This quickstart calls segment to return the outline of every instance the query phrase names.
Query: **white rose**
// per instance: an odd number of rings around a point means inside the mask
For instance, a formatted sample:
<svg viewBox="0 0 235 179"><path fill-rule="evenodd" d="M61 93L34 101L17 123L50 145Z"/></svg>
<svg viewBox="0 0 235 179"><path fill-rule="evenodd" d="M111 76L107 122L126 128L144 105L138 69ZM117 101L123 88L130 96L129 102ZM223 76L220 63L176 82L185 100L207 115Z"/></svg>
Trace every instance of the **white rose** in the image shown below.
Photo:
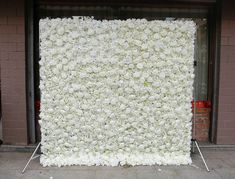
<svg viewBox="0 0 235 179"><path fill-rule="evenodd" d="M142 63L138 63L137 66L138 69L143 69L144 65Z"/></svg>

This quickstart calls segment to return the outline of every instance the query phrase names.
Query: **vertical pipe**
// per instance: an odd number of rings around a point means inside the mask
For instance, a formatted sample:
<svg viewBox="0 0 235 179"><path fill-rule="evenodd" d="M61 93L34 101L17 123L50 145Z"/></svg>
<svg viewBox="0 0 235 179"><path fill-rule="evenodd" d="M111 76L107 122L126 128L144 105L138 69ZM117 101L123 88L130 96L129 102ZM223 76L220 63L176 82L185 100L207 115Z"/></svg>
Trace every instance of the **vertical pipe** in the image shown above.
<svg viewBox="0 0 235 179"><path fill-rule="evenodd" d="M27 108L27 127L29 139L29 143L34 143L36 142L35 123L35 114L34 87L34 55L33 51L34 43L34 23L33 19L34 7L34 0L26 0L25 3L25 11L26 17L25 15L26 21L25 26L26 32L25 30L26 36L26 84L26 88Z"/></svg>
<svg viewBox="0 0 235 179"><path fill-rule="evenodd" d="M217 131L218 113L219 93L219 83L220 63L220 47L221 27L221 7L222 5L221 0L218 0L216 3L216 7L217 8L213 9L213 15L212 13L210 19L213 20L211 23L212 25L213 43L214 52L213 61L214 62L213 69L213 83L212 110L212 117L211 126L210 137L212 142L216 143L217 141ZM213 17L216 16L216 18ZM214 22L215 19L216 22Z"/></svg>

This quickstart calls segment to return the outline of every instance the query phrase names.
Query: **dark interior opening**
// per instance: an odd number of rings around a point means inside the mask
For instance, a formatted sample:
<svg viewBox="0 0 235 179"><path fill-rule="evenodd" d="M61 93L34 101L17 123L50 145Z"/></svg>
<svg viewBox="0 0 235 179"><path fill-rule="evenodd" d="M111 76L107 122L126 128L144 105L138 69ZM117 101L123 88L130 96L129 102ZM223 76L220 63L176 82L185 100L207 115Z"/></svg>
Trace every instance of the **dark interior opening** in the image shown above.
<svg viewBox="0 0 235 179"><path fill-rule="evenodd" d="M198 32L203 31L203 35L197 38L197 41L203 43L201 38L206 39L207 42L204 43L204 47L200 49L206 48L207 52L208 53L204 53L205 57L204 61L199 61L199 67L201 64L201 68L198 71L200 78L196 84L198 89L197 99L204 100L210 100L212 97L212 86L211 65L207 65L210 58L209 47L210 40L209 31L210 31L208 23L214 23L210 20L211 9L207 5L202 7L201 4L199 7L190 5L191 6L183 5L167 6L167 4L161 7L152 6L147 4L138 7L134 6L135 7L124 5L107 5L103 6L88 4L90 5L76 5L76 3L53 3L48 3L48 6L45 2L36 4L35 3L34 22L34 74L35 108L36 130L37 128L36 137L37 141L40 141L40 133L38 123L39 118L40 98L40 94L39 85L40 81L39 70L39 62L40 58L39 51L39 20L43 18L59 18L77 16L91 16L95 19L100 20L106 19L107 20L118 19L123 20L131 18L144 18L148 20L167 20L186 19L190 19L195 21L200 28L198 28ZM206 86L201 85L203 80L206 81ZM205 73L204 76L200 74ZM206 66L204 65L206 62Z"/></svg>

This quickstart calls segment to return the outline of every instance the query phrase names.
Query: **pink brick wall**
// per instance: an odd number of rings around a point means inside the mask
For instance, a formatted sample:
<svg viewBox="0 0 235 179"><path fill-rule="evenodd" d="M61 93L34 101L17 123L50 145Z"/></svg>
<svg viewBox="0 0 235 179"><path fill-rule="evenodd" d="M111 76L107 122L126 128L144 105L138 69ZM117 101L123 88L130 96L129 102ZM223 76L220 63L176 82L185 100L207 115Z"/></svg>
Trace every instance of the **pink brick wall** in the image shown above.
<svg viewBox="0 0 235 179"><path fill-rule="evenodd" d="M219 95L218 123L217 136L217 144L235 144L235 1L223 0L222 7L221 42L220 74Z"/></svg>
<svg viewBox="0 0 235 179"><path fill-rule="evenodd" d="M0 45L1 79L2 110L3 130L3 142L6 144L12 144L27 145L27 132L26 109L26 95L25 72L25 36L24 27L25 23L24 16L24 0L0 0Z"/></svg>

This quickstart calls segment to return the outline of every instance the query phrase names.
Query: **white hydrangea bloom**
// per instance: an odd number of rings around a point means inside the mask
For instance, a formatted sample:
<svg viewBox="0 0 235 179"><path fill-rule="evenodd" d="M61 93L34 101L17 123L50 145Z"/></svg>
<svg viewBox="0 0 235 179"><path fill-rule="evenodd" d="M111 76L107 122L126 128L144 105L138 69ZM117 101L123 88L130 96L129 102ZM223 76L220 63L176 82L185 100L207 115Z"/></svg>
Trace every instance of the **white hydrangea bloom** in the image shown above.
<svg viewBox="0 0 235 179"><path fill-rule="evenodd" d="M89 18L81 18L75 17L71 18L44 19L40 20L40 53L41 57L40 66L41 111L42 153L40 161L43 166L86 165L103 165L114 166L127 164L132 165L177 164L191 164L190 151L191 127L191 108L190 103L192 99L193 81L194 77L193 72L194 41L195 25L192 21L148 21L144 19L137 19L100 21Z"/></svg>

